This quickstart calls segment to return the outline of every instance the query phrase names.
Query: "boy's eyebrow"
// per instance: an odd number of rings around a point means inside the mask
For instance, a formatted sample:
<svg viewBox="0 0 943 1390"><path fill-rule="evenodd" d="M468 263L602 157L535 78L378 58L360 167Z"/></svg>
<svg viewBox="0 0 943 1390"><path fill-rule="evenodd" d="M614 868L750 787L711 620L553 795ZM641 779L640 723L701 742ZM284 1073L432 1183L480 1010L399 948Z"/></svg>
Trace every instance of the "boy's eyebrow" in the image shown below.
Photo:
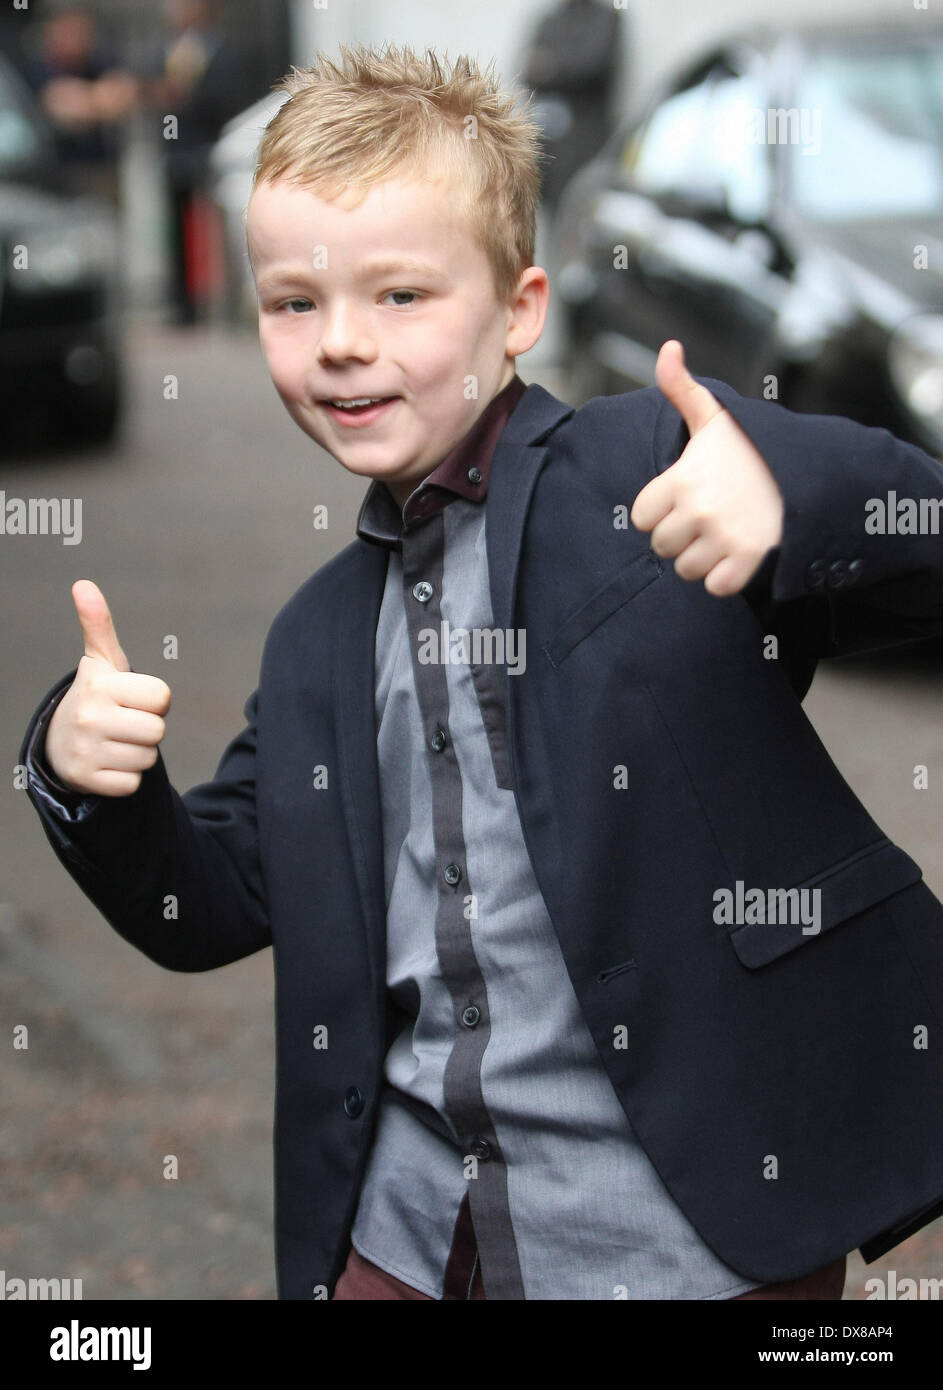
<svg viewBox="0 0 943 1390"><path fill-rule="evenodd" d="M438 277L443 273L440 267L413 257L395 257L385 256L362 261L360 267L363 274L371 275L403 271ZM289 265L273 268L257 280L257 290L264 290L271 284L280 283L284 281L304 278L313 269L299 264L295 266Z"/></svg>
<svg viewBox="0 0 943 1390"><path fill-rule="evenodd" d="M299 267L284 266L272 270L256 279L257 290L262 290L272 285L299 278L306 274L306 268Z"/></svg>
<svg viewBox="0 0 943 1390"><path fill-rule="evenodd" d="M418 258L408 257L385 256L367 260L362 263L363 270L368 273L384 273L402 270L411 271L424 274L437 275L442 273L439 267Z"/></svg>

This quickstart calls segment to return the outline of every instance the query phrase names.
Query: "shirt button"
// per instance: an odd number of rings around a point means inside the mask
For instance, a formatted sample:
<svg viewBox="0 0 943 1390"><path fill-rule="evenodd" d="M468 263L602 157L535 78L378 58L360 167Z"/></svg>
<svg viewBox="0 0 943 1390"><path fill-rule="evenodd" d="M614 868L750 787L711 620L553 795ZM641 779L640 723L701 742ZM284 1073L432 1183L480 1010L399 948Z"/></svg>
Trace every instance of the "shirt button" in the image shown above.
<svg viewBox="0 0 943 1390"><path fill-rule="evenodd" d="M473 484L479 484L482 479L482 475L480 469L474 466L468 469L467 474L468 481Z"/></svg>
<svg viewBox="0 0 943 1390"><path fill-rule="evenodd" d="M444 731L438 726L430 741L430 747L437 753L442 751L446 745L447 741L447 737Z"/></svg>
<svg viewBox="0 0 943 1390"><path fill-rule="evenodd" d="M446 882L451 886L457 885L461 879L462 873L460 866L454 863L449 863L444 870L444 877Z"/></svg>
<svg viewBox="0 0 943 1390"><path fill-rule="evenodd" d="M465 1008L461 1016L461 1020L464 1026L471 1028L475 1027L478 1023L480 1019L480 1011L477 1006L471 1005Z"/></svg>
<svg viewBox="0 0 943 1390"><path fill-rule="evenodd" d="M434 591L432 584L427 581L420 581L414 586L412 591L413 595L420 603L427 603L432 596Z"/></svg>
<svg viewBox="0 0 943 1390"><path fill-rule="evenodd" d="M475 1138L470 1147L471 1154L482 1161L486 1161L491 1158L492 1152L490 1144L485 1140L481 1138Z"/></svg>
<svg viewBox="0 0 943 1390"><path fill-rule="evenodd" d="M351 1118L357 1118L361 1113L364 1106L364 1100L361 1090L356 1086L352 1086L347 1089L344 1099L344 1106L346 1114Z"/></svg>

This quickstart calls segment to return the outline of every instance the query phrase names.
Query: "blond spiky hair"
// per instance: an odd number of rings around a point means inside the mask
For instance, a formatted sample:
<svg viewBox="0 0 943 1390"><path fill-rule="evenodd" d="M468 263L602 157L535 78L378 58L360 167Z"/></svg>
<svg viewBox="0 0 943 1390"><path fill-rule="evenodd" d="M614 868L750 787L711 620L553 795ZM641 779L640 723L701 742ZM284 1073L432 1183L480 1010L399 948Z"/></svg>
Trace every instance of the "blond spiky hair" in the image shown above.
<svg viewBox="0 0 943 1390"><path fill-rule="evenodd" d="M313 67L293 70L272 88L290 94L264 131L252 186L285 177L330 199L351 188L364 191L389 177L447 177L475 239L492 264L498 298L505 301L534 259L536 218L541 176L540 129L525 107L518 109L514 96L500 91L493 75L493 60L484 74L468 56L441 62L431 48L420 58L411 49L387 44L383 50L342 45L339 65L318 52Z"/></svg>

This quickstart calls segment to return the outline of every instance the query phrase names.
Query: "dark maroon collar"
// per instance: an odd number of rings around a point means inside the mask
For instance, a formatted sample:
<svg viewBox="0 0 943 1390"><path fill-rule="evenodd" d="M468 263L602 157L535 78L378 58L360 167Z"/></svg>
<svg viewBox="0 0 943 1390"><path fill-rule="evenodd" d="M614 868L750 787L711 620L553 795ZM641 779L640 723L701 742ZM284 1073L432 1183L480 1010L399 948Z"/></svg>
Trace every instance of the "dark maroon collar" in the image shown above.
<svg viewBox="0 0 943 1390"><path fill-rule="evenodd" d="M516 374L507 385L489 402L465 436L408 497L402 511L384 483L377 479L372 482L361 506L357 521L357 535L368 542L399 548L403 531L426 520L458 497L477 502L485 499L494 447L527 386Z"/></svg>

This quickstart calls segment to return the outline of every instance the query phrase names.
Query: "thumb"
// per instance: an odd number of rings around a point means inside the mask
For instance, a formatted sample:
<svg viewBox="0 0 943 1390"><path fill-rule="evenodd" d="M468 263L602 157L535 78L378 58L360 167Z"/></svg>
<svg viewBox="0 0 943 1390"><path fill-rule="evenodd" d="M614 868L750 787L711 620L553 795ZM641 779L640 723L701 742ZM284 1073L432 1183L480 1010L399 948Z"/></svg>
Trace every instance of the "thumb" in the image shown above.
<svg viewBox="0 0 943 1390"><path fill-rule="evenodd" d="M657 386L682 416L691 436L706 425L713 417L724 409L707 388L696 382L686 368L683 347L679 340L668 340L662 346L656 361L655 376Z"/></svg>
<svg viewBox="0 0 943 1390"><path fill-rule="evenodd" d="M72 595L84 639L86 656L108 662L115 670L130 671L130 665L118 641L110 611L103 595L97 586L91 580L77 580L72 587Z"/></svg>

